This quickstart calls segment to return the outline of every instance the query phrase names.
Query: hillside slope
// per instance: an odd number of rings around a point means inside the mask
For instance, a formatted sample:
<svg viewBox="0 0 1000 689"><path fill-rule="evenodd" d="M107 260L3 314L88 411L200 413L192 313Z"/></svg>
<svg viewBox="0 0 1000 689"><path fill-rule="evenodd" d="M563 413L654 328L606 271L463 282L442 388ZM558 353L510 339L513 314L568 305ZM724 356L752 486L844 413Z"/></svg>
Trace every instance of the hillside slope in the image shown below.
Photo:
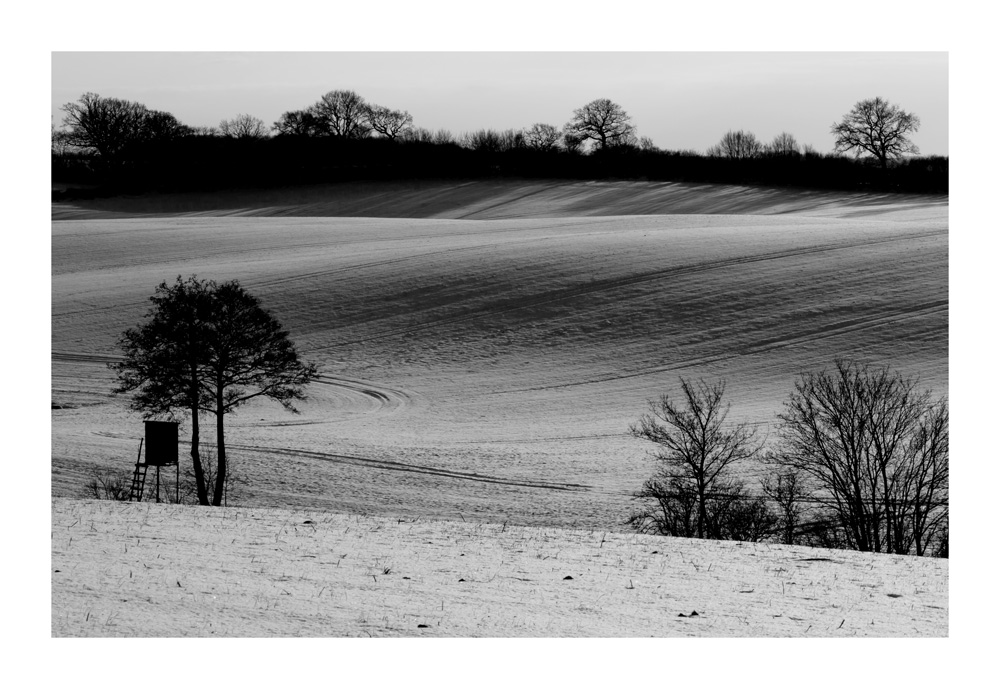
<svg viewBox="0 0 1000 689"><path fill-rule="evenodd" d="M864 217L816 217L809 215L665 215L487 220L258 217L178 217L54 222L52 241L52 449L53 495L78 495L92 467L130 467L142 432L141 420L110 395L116 337L143 316L156 283L183 275L240 280L278 316L307 359L317 362L322 375L296 417L267 402L254 403L226 419L232 461L247 482L239 499L257 505L572 527L621 529L631 507L629 496L652 471L646 447L627 435L628 425L646 410L646 400L677 388L678 376L727 380L733 418L756 422L767 436L798 374L831 365L837 355L893 365L941 395L948 391L948 208L871 206Z"/></svg>
<svg viewBox="0 0 1000 689"><path fill-rule="evenodd" d="M790 213L840 217L880 216L901 219L924 216L930 211L947 215L947 195L871 194L723 185L622 181L588 182L501 179L463 182L432 181L349 183L272 189L174 194L155 194L52 204L52 220L190 216L285 217L370 217L393 218L492 219L681 214L781 214Z"/></svg>

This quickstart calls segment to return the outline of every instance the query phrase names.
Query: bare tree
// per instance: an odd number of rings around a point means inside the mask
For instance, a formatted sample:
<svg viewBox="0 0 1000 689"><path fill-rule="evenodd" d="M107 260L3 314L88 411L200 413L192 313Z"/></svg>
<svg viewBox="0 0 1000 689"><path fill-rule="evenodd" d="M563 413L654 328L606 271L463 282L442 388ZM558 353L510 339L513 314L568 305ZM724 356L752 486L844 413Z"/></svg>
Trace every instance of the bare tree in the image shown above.
<svg viewBox="0 0 1000 689"><path fill-rule="evenodd" d="M484 129L462 135L459 141L462 146L475 151L493 153L501 153L525 147L524 133L512 129L500 131L489 129Z"/></svg>
<svg viewBox="0 0 1000 689"><path fill-rule="evenodd" d="M143 120L147 110L145 106L139 103L113 98L104 98L94 93L86 93L75 103L67 103L61 108L66 114L62 123L67 128L64 139L66 144L85 149L93 149L104 158L113 159L127 145L139 137Z"/></svg>
<svg viewBox="0 0 1000 689"><path fill-rule="evenodd" d="M931 403L929 391L917 392L915 380L888 369L837 359L834 370L802 374L785 406L779 431L781 443L773 458L778 464L806 475L834 513L850 547L861 551L924 554L931 543L948 529L948 421L946 400Z"/></svg>
<svg viewBox="0 0 1000 689"><path fill-rule="evenodd" d="M86 93L75 103L65 104L61 109L66 113L62 124L66 128L60 136L61 143L68 146L96 151L101 157L111 161L120 159L129 146L156 140L165 140L186 134L189 130L178 122L170 113L149 110L144 104L113 98L104 98L94 93Z"/></svg>
<svg viewBox="0 0 1000 689"><path fill-rule="evenodd" d="M366 138L372 130L367 118L368 105L360 95L350 90L335 90L325 94L310 110L329 134L334 136L353 139Z"/></svg>
<svg viewBox="0 0 1000 689"><path fill-rule="evenodd" d="M202 127L191 127L189 134L190 136L199 137L215 137L220 135L218 128L214 127L200 126Z"/></svg>
<svg viewBox="0 0 1000 689"><path fill-rule="evenodd" d="M777 513L778 531L782 543L790 545L795 544L798 539L798 532L803 523L806 510L804 503L808 496L803 476L799 471L785 470L773 476L769 476L761 480L761 487L764 494L777 505Z"/></svg>
<svg viewBox="0 0 1000 689"><path fill-rule="evenodd" d="M449 130L443 129L434 132L425 128L417 127L405 130L399 135L400 141L440 145L456 143L455 138Z"/></svg>
<svg viewBox="0 0 1000 689"><path fill-rule="evenodd" d="M710 504L709 521L711 528L710 537L718 539L757 542L771 538L776 533L779 522L778 516L768 507L766 499L762 496L754 496L747 493L742 483L735 481L728 481L717 488Z"/></svg>
<svg viewBox="0 0 1000 689"><path fill-rule="evenodd" d="M570 122L565 125L564 132L584 140L592 140L601 149L630 142L634 137L635 128L629 116L621 106L605 98L593 101L574 111L574 115Z"/></svg>
<svg viewBox="0 0 1000 689"><path fill-rule="evenodd" d="M583 149L586 139L570 131L564 130L562 134L562 146L568 153L581 153Z"/></svg>
<svg viewBox="0 0 1000 689"><path fill-rule="evenodd" d="M449 129L440 129L433 133L432 143L439 145L452 144L456 143L455 138Z"/></svg>
<svg viewBox="0 0 1000 689"><path fill-rule="evenodd" d="M899 487L894 497L901 508L894 510L891 528L895 531L894 542L902 544L912 542L912 547L917 555L924 555L930 546L943 541L945 550L947 546L948 518L947 500L949 476L949 417L947 404L942 400L927 409L921 418L906 449L907 460L900 475Z"/></svg>
<svg viewBox="0 0 1000 689"><path fill-rule="evenodd" d="M898 158L907 153L919 153L917 146L910 140L909 135L919 129L920 121L916 115L904 111L896 105L877 97L876 98L859 101L849 113L845 115L841 122L832 124L831 132L835 137L835 152L841 153L853 151L856 156L869 155L877 159L883 169L888 168L888 160Z"/></svg>
<svg viewBox="0 0 1000 689"><path fill-rule="evenodd" d="M791 157L800 155L800 148L794 136L786 132L783 132L775 136L771 143L765 147L768 154L781 157Z"/></svg>
<svg viewBox="0 0 1000 689"><path fill-rule="evenodd" d="M629 430L634 437L652 442L658 447L652 455L658 466L656 474L635 497L660 499L651 490L666 487L675 493L681 484L689 486L681 495L694 495L696 508L694 533L698 538L723 536L710 533L710 500L726 496L731 486L726 472L733 464L756 457L760 451L753 426L745 423L726 424L730 404L723 404L725 383L708 384L700 380L695 385L681 377L681 400L677 401L665 394L658 400L649 402L649 413L642 416Z"/></svg>
<svg viewBox="0 0 1000 689"><path fill-rule="evenodd" d="M660 149L658 148L650 137L644 137L639 138L638 142L638 146L642 151L650 153L655 153L660 152Z"/></svg>
<svg viewBox="0 0 1000 689"><path fill-rule="evenodd" d="M716 145L708 150L708 155L714 157L722 157L737 160L751 159L759 157L764 148L754 134L743 130L735 131L729 130Z"/></svg>
<svg viewBox="0 0 1000 689"><path fill-rule="evenodd" d="M369 127L376 132L393 141L412 127L413 118L407 111L392 110L384 106L372 105L367 108L365 115Z"/></svg>
<svg viewBox="0 0 1000 689"><path fill-rule="evenodd" d="M174 115L168 112L151 110L147 109L140 133L140 140L144 142L159 141L159 142L171 140L192 134L192 129L180 123Z"/></svg>
<svg viewBox="0 0 1000 689"><path fill-rule="evenodd" d="M74 147L69 141L69 132L64 130L57 130L53 124L51 128L51 153L58 156L65 155L71 151Z"/></svg>
<svg viewBox="0 0 1000 689"><path fill-rule="evenodd" d="M228 120L225 119L220 122L218 130L221 135L225 137L239 139L252 139L254 140L268 138L269 134L268 129L263 120L247 114L238 114L235 118Z"/></svg>
<svg viewBox="0 0 1000 689"><path fill-rule="evenodd" d="M83 491L83 497L98 500L129 501L131 494L132 476L131 472L119 469L110 471L94 468L90 479L85 485Z"/></svg>
<svg viewBox="0 0 1000 689"><path fill-rule="evenodd" d="M640 490L632 495L642 506L630 515L626 523L638 532L689 538L697 536L698 524L699 504L697 491L691 483L678 475L665 473L661 471L646 480Z"/></svg>
<svg viewBox="0 0 1000 689"><path fill-rule="evenodd" d="M310 108L306 110L289 111L282 114L281 118L272 125L272 129L280 135L293 136L319 136L326 133L324 124Z"/></svg>
<svg viewBox="0 0 1000 689"><path fill-rule="evenodd" d="M434 137L434 133L426 128L418 127L413 127L402 132L399 136L399 140L407 142L433 143Z"/></svg>
<svg viewBox="0 0 1000 689"><path fill-rule="evenodd" d="M532 149L543 151L547 151L554 150L557 146L561 135L559 129L552 125L541 123L537 123L524 130L523 135L525 146Z"/></svg>

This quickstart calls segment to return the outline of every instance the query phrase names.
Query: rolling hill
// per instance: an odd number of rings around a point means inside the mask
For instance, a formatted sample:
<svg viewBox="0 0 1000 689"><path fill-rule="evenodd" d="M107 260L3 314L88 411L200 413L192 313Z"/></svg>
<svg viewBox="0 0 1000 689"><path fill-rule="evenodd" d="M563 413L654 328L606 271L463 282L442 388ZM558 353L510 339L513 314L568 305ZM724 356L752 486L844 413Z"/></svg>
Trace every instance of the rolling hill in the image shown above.
<svg viewBox="0 0 1000 689"><path fill-rule="evenodd" d="M328 510L412 518L461 519L531 526L623 530L632 494L652 469L645 447L626 433L649 399L677 389L678 376L727 380L732 419L753 421L767 435L798 374L831 365L837 356L893 365L942 396L948 389L948 197L872 196L679 184L500 182L352 185L271 192L102 200L52 206L52 496L76 496L93 467L130 468L142 430L141 420L110 395L116 336L143 317L156 284L182 275L239 280L278 316L305 357L319 364L322 376L297 416L265 403L254 403L226 420L235 471L247 480L233 499L263 507Z"/></svg>

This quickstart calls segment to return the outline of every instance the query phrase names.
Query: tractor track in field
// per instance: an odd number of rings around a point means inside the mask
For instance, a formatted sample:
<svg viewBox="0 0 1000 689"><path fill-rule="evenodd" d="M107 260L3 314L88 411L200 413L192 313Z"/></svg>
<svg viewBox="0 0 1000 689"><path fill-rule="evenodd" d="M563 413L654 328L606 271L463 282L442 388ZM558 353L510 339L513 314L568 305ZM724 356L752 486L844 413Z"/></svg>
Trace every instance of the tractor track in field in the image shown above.
<svg viewBox="0 0 1000 689"><path fill-rule="evenodd" d="M411 406L419 395L413 392L377 385L367 381L344 378L321 374L313 383L336 388L340 392L345 391L361 396L375 405L375 410L380 411L392 412Z"/></svg>
<svg viewBox="0 0 1000 689"><path fill-rule="evenodd" d="M225 443L229 450L265 455L303 458L369 469L428 475L443 478L524 488L570 492L589 492L593 490L592 486L583 484L537 480L521 480L493 476L486 474L453 470L442 468L393 460L373 458L284 447L272 447L234 443ZM111 438L133 440L131 436L119 433L95 431L93 435ZM189 441L182 439L178 442L182 445L191 445Z"/></svg>
<svg viewBox="0 0 1000 689"><path fill-rule="evenodd" d="M947 235L947 229L924 232L909 233L859 241L834 242L752 255L700 262L618 277L592 281L586 284L531 296L506 300L489 308L447 316L408 327L384 331L360 338L343 340L315 348L321 350L394 337L399 337L426 330L524 309L537 307L572 299L646 283L755 263L891 243Z"/></svg>
<svg viewBox="0 0 1000 689"><path fill-rule="evenodd" d="M230 448L246 452L307 458L371 469L422 474L444 478L527 488L576 492L593 490L591 486L582 484L533 480L517 480L477 473L453 470L392 460L386 460L334 453L329 453L289 448L226 444Z"/></svg>
<svg viewBox="0 0 1000 689"><path fill-rule="evenodd" d="M115 355L105 355L86 353L82 353L60 352L52 351L51 356L52 362L97 364L104 365L121 361L123 357Z"/></svg>

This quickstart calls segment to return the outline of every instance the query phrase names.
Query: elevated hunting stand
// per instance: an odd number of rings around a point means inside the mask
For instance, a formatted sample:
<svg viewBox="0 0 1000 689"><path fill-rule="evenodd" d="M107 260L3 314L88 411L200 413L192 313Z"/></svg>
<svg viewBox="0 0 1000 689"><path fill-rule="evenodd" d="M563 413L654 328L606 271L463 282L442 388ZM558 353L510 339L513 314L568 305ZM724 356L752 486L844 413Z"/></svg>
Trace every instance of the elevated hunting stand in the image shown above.
<svg viewBox="0 0 1000 689"><path fill-rule="evenodd" d="M148 467L156 467L156 502L160 502L160 473L161 467L172 465L176 467L175 500L179 502L178 422L145 421L145 436L140 442L138 455L129 496L130 501L142 502ZM143 444L145 440L145 461L143 461Z"/></svg>

